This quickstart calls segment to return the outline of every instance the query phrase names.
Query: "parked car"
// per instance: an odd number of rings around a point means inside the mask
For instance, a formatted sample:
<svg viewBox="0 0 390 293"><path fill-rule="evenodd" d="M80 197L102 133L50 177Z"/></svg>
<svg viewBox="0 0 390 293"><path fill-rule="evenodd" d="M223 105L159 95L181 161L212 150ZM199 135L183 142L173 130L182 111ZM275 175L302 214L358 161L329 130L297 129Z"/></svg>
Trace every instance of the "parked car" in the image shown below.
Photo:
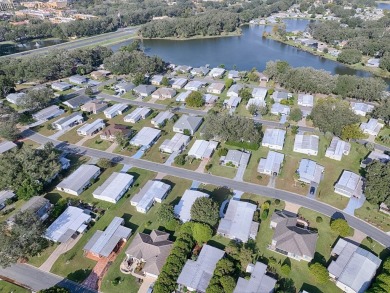
<svg viewBox="0 0 390 293"><path fill-rule="evenodd" d="M310 191L309 191L312 196L314 194L316 189L314 189L316 188L312 186L310 189Z"/></svg>

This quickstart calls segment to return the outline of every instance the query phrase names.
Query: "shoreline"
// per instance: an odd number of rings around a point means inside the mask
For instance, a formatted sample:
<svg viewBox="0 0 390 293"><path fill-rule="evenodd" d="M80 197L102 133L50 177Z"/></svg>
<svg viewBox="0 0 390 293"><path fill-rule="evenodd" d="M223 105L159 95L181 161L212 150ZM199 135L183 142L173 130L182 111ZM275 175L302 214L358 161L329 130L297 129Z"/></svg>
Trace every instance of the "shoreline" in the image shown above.
<svg viewBox="0 0 390 293"><path fill-rule="evenodd" d="M268 35L262 37L266 38L282 43L286 45L294 47L298 49L309 53L313 55L333 61L337 62L345 66L355 70L362 70L370 73L374 75L374 77L378 77L386 79L390 79L390 72L386 72L380 68L376 68L367 66L362 66L360 63L352 65L339 62L336 57L333 57L332 55L321 52L315 51L313 49L303 46L296 44L292 41L287 41L281 40L281 39L270 34L266 34Z"/></svg>
<svg viewBox="0 0 390 293"><path fill-rule="evenodd" d="M146 40L161 40L180 41L186 41L191 40L208 39L217 38L232 37L241 36L242 34L242 30L239 28L237 28L234 32L226 33L219 35L207 36L203 36L199 35L190 37L189 38L177 37L168 37L162 38L164 37L150 38L143 38L142 36L138 36L136 37L137 39Z"/></svg>

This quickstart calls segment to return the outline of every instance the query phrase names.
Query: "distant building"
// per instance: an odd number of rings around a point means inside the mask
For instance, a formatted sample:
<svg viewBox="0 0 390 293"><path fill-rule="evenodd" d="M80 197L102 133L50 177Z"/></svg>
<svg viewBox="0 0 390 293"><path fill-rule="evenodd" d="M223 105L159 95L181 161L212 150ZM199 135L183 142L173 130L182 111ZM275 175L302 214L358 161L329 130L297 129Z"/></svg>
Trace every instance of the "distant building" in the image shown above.
<svg viewBox="0 0 390 293"><path fill-rule="evenodd" d="M168 88L163 87L159 88L151 94L152 98L164 100L165 99L169 99L173 98L176 94L176 90L171 88Z"/></svg>
<svg viewBox="0 0 390 293"><path fill-rule="evenodd" d="M161 85L162 81L164 77L163 75L155 75L151 78L150 83L153 85L157 85L155 86Z"/></svg>
<svg viewBox="0 0 390 293"><path fill-rule="evenodd" d="M161 130L149 127L144 127L130 140L130 144L135 146L138 147L142 147L146 149L150 148L158 139L161 135Z"/></svg>
<svg viewBox="0 0 390 293"><path fill-rule="evenodd" d="M371 67L378 68L380 64L380 58L370 58L367 62L367 66Z"/></svg>
<svg viewBox="0 0 390 293"><path fill-rule="evenodd" d="M103 119L96 119L96 120L90 123L86 123L77 130L77 134L83 136L90 136L98 132L104 128L105 127L105 123Z"/></svg>
<svg viewBox="0 0 390 293"><path fill-rule="evenodd" d="M73 85L66 82L55 82L51 84L51 88L54 90L59 91L65 91L70 89L74 86Z"/></svg>
<svg viewBox="0 0 390 293"><path fill-rule="evenodd" d="M384 213L388 215L390 215L390 208L383 202L380 204L379 211Z"/></svg>
<svg viewBox="0 0 390 293"><path fill-rule="evenodd" d="M90 185L92 180L96 179L100 174L100 168L93 165L89 165L83 164L70 175L59 183L56 187L57 190L74 195L78 196Z"/></svg>
<svg viewBox="0 0 390 293"><path fill-rule="evenodd" d="M382 128L383 128L384 124L380 123L379 123L377 119L372 118L367 122L361 123L360 128L363 132L363 133L368 134L373 136L377 136Z"/></svg>
<svg viewBox="0 0 390 293"><path fill-rule="evenodd" d="M0 193L0 210L1 210L6 206L7 200L11 199L15 197L15 193L13 191L9 190L1 190Z"/></svg>
<svg viewBox="0 0 390 293"><path fill-rule="evenodd" d="M78 109L80 106L85 104L93 100L89 97L85 95L80 95L78 96L77 96L64 102L63 103L63 104L72 109Z"/></svg>
<svg viewBox="0 0 390 293"><path fill-rule="evenodd" d="M152 207L155 202L161 203L166 197L171 189L171 186L161 181L155 180L149 180L141 190L135 195L131 198L130 202L132 206L136 206L136 210L141 213L146 213Z"/></svg>
<svg viewBox="0 0 390 293"><path fill-rule="evenodd" d="M93 197L97 199L113 203L117 203L127 191L130 187L134 180L134 176L124 173L113 172L107 180L101 185L93 191Z"/></svg>
<svg viewBox="0 0 390 293"><path fill-rule="evenodd" d="M184 103L186 99L191 93L193 91L188 90L183 92L182 92L177 95L175 100L177 101L175 102L180 102Z"/></svg>
<svg viewBox="0 0 390 293"><path fill-rule="evenodd" d="M219 96L211 94L207 94L203 95L203 97L204 100L206 105L214 105L218 99L219 97Z"/></svg>
<svg viewBox="0 0 390 293"><path fill-rule="evenodd" d="M292 97L292 94L288 93L289 92L279 91L274 91L274 93L272 95L272 99L273 99L275 103L279 103L283 100L287 100Z"/></svg>
<svg viewBox="0 0 390 293"><path fill-rule="evenodd" d="M253 292L266 293L270 293L274 292L274 290L277 280L267 275L267 265L257 261L255 265L249 264L246 270L247 273L250 273L250 279L239 277L238 281L233 293L249 293Z"/></svg>
<svg viewBox="0 0 390 293"><path fill-rule="evenodd" d="M271 148L269 149L281 150L283 149L286 132L285 130L279 129L275 129L267 128L264 133L264 135L262 141L262 146L267 147Z"/></svg>
<svg viewBox="0 0 390 293"><path fill-rule="evenodd" d="M319 137L315 135L296 134L295 138L293 151L295 152L316 156L318 153Z"/></svg>
<svg viewBox="0 0 390 293"><path fill-rule="evenodd" d="M81 106L81 110L88 113L92 114L96 114L104 111L108 106L108 104L102 101L99 101L96 100L88 102Z"/></svg>
<svg viewBox="0 0 390 293"><path fill-rule="evenodd" d="M184 133L186 130L189 131L190 135L194 135L194 134L199 128L203 121L203 117L191 116L184 114L177 120L173 127L173 131L179 133Z"/></svg>
<svg viewBox="0 0 390 293"><path fill-rule="evenodd" d="M1 141L0 144L0 154L2 154L12 149L17 146L16 144L10 141Z"/></svg>
<svg viewBox="0 0 390 293"><path fill-rule="evenodd" d="M191 66L183 65L178 65L175 69L176 72L183 73L188 73L192 68Z"/></svg>
<svg viewBox="0 0 390 293"><path fill-rule="evenodd" d="M164 111L162 112L161 112L151 120L151 124L156 127L159 128L164 126L167 122L168 121L172 119L174 115L172 112L168 111Z"/></svg>
<svg viewBox="0 0 390 293"><path fill-rule="evenodd" d="M246 166L248 162L250 157L250 153L238 150L229 150L226 156L222 156L220 159L221 163L226 166L230 165L234 165L234 167L238 167L242 165Z"/></svg>
<svg viewBox="0 0 390 293"><path fill-rule="evenodd" d="M275 176L278 175L283 164L284 158L284 154L278 153L273 151L269 151L266 159L262 158L260 159L257 171L262 174L266 174L271 176Z"/></svg>
<svg viewBox="0 0 390 293"><path fill-rule="evenodd" d="M133 91L139 96L143 98L151 95L156 89L156 87L152 85L143 85L141 84L134 88Z"/></svg>
<svg viewBox="0 0 390 293"><path fill-rule="evenodd" d="M75 112L70 115L62 118L52 123L53 127L59 130L63 130L76 125L83 123L84 118L83 118L82 114L78 112Z"/></svg>
<svg viewBox="0 0 390 293"><path fill-rule="evenodd" d="M45 235L46 238L54 242L65 243L76 234L83 233L87 230L88 224L91 220L91 216L82 209L72 206L68 206L66 210L47 228Z"/></svg>
<svg viewBox="0 0 390 293"><path fill-rule="evenodd" d="M290 107L286 105L283 105L279 103L273 103L271 107L271 114L278 115L289 115L290 113Z"/></svg>
<svg viewBox="0 0 390 293"><path fill-rule="evenodd" d="M371 152L370 153L365 159L363 159L360 165L360 167L365 168L370 164L377 160L383 163L386 163L390 161L390 156L378 150L375 150Z"/></svg>
<svg viewBox="0 0 390 293"><path fill-rule="evenodd" d="M171 154L175 152L179 153L184 150L184 149L188 144L190 140L190 137L186 135L180 133L176 133L171 139L167 139L162 143L160 147L159 146L160 151Z"/></svg>
<svg viewBox="0 0 390 293"><path fill-rule="evenodd" d="M199 91L205 84L205 83L200 81L194 80L193 80L189 82L185 85L184 89L186 90L197 91Z"/></svg>
<svg viewBox="0 0 390 293"><path fill-rule="evenodd" d="M79 85L81 85L88 82L88 79L85 77L78 75L74 75L69 78L69 82Z"/></svg>
<svg viewBox="0 0 390 293"><path fill-rule="evenodd" d="M142 119L146 119L151 113L152 112L150 108L144 107L140 108L136 108L135 110L128 114L124 117L124 121L130 123L135 123Z"/></svg>
<svg viewBox="0 0 390 293"><path fill-rule="evenodd" d="M114 105L104 110L104 112L103 112L106 118L111 119L117 116L117 115L121 115L130 107L126 104L114 104Z"/></svg>
<svg viewBox="0 0 390 293"><path fill-rule="evenodd" d="M6 100L10 103L16 105L20 105L23 99L24 99L28 96L24 93L11 93L6 96Z"/></svg>
<svg viewBox="0 0 390 293"><path fill-rule="evenodd" d="M342 159L343 155L348 155L350 151L351 147L351 144L347 142L343 141L337 137L333 137L331 142L329 146L326 151L325 156L330 158L336 160L340 161Z"/></svg>
<svg viewBox="0 0 390 293"><path fill-rule="evenodd" d="M98 71L94 71L90 73L91 77L92 78L96 80L98 80L106 77L110 75L111 73L110 71L104 70L96 70Z"/></svg>
<svg viewBox="0 0 390 293"><path fill-rule="evenodd" d="M225 88L225 85L222 83L211 83L209 87L208 86L207 91L208 93L217 94L221 94Z"/></svg>
<svg viewBox="0 0 390 293"><path fill-rule="evenodd" d="M314 105L314 99L313 95L307 94L299 94L298 97L298 105L300 106L309 107L313 107Z"/></svg>
<svg viewBox="0 0 390 293"><path fill-rule="evenodd" d="M199 191L193 190L186 190L181 198L179 202L174 208L174 212L177 217L184 223L187 222L191 220L191 208L196 199L200 198L201 197L209 197L209 195L205 193Z"/></svg>
<svg viewBox="0 0 390 293"><path fill-rule="evenodd" d="M250 239L254 239L256 238L259 226L259 223L253 221L253 216L258 206L250 203L233 199L229 201L227 209L225 215L221 220L218 227L217 232L220 235L227 238L246 243Z"/></svg>
<svg viewBox="0 0 390 293"><path fill-rule="evenodd" d="M205 244L202 249L196 261L192 260L188 260L184 266L178 278L177 282L180 290L186 288L190 291L195 291L199 293L205 293L208 286L213 275L217 262L222 259L225 253L224 251L216 248L209 245Z"/></svg>
<svg viewBox="0 0 390 293"><path fill-rule="evenodd" d="M52 105L33 114L32 115L33 118L38 121L46 121L52 119L61 115L64 114L65 111L57 106L58 105Z"/></svg>
<svg viewBox="0 0 390 293"><path fill-rule="evenodd" d="M361 176L350 171L348 171L344 170L341 176L338 180L334 187L335 194L336 193L345 196L351 198L349 197L361 198L363 194L363 181Z"/></svg>
<svg viewBox="0 0 390 293"><path fill-rule="evenodd" d="M297 172L299 176L299 181L301 181L310 184L315 183L319 184L322 178L322 175L324 171L324 167L318 164L314 161L307 159L301 159Z"/></svg>
<svg viewBox="0 0 390 293"><path fill-rule="evenodd" d="M232 96L228 99L224 100L223 105L224 103L224 106L228 109L232 109L232 110L236 109L241 101L241 98L239 97Z"/></svg>
<svg viewBox="0 0 390 293"><path fill-rule="evenodd" d="M177 89L181 89L185 86L188 81L187 79L183 78L178 78L174 79L172 84L172 88Z"/></svg>
<svg viewBox="0 0 390 293"><path fill-rule="evenodd" d="M230 70L228 73L228 78L231 79L235 80L239 80L240 78L239 72L236 70Z"/></svg>
<svg viewBox="0 0 390 293"><path fill-rule="evenodd" d="M275 211L271 218L270 227L275 230L269 249L299 261L302 260L309 262L314 258L318 236L318 234L308 229L308 223L298 218L297 215L286 211Z"/></svg>
<svg viewBox="0 0 390 293"><path fill-rule="evenodd" d="M239 97L240 90L244 87L239 84L233 84L229 89L227 92L227 97Z"/></svg>
<svg viewBox="0 0 390 293"><path fill-rule="evenodd" d="M368 289L372 280L375 276L378 269L381 263L381 259L380 259L370 252L352 243L340 238L333 249L331 253L334 258L328 267L330 277L343 292L352 293L363 293Z"/></svg>
<svg viewBox="0 0 390 293"><path fill-rule="evenodd" d="M126 82L122 81L114 86L114 89L117 94L124 94L132 91L135 87L135 85L134 84L130 82Z"/></svg>
<svg viewBox="0 0 390 293"><path fill-rule="evenodd" d="M195 142L189 151L188 154L189 157L193 157L197 159L210 159L214 151L217 147L218 146L218 142L214 141L196 140Z"/></svg>
<svg viewBox="0 0 390 293"><path fill-rule="evenodd" d="M222 77L226 71L225 69L221 68L214 68L209 72L209 76L213 78L222 78Z"/></svg>
<svg viewBox="0 0 390 293"><path fill-rule="evenodd" d="M210 71L209 68L203 66L198 68L193 68L190 73L193 75L198 76L206 76L209 72Z"/></svg>
<svg viewBox="0 0 390 293"><path fill-rule="evenodd" d="M103 129L100 135L100 137L101 139L114 142L118 136L119 135L120 135L125 138L127 138L134 132L130 129L126 127L128 126L117 124L112 124L107 127Z"/></svg>
<svg viewBox="0 0 390 293"><path fill-rule="evenodd" d="M369 104L358 102L351 102L350 104L353 111L356 115L359 115L364 117L369 113L370 113L374 110L374 106Z"/></svg>

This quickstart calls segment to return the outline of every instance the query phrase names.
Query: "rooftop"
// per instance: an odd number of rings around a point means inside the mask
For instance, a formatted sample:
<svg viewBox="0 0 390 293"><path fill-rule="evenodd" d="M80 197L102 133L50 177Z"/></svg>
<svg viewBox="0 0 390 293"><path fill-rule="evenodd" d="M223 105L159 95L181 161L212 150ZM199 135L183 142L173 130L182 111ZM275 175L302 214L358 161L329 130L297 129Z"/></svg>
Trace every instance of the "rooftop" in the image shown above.
<svg viewBox="0 0 390 293"><path fill-rule="evenodd" d="M300 177L299 179L302 181L307 182L309 183L314 182L318 184L321 180L322 174L324 170L324 167L319 165L314 161L307 159L301 159L298 170L297 171Z"/></svg>
<svg viewBox="0 0 390 293"><path fill-rule="evenodd" d="M188 156L193 156L197 158L210 158L213 152L216 148L218 146L218 142L214 141L196 140L192 147L191 148L188 153Z"/></svg>
<svg viewBox="0 0 390 293"><path fill-rule="evenodd" d="M80 190L83 186L93 178L96 173L100 171L99 167L98 167L94 165L89 165L83 164L78 168L70 175L60 182L57 186L57 188L67 189L71 190L76 191Z"/></svg>
<svg viewBox="0 0 390 293"><path fill-rule="evenodd" d="M271 174L275 173L279 173L282 164L284 159L284 154L278 153L273 151L269 151L266 159L262 158L259 163L258 168L258 172L262 173L266 171L271 172Z"/></svg>
<svg viewBox="0 0 390 293"><path fill-rule="evenodd" d="M17 146L16 144L10 141L4 141L0 142L0 154L1 154L8 151Z"/></svg>
<svg viewBox="0 0 390 293"><path fill-rule="evenodd" d="M156 138L160 136L161 132L161 130L149 127L144 127L131 139L130 143L139 146L144 146L146 147L151 145L156 139Z"/></svg>
<svg viewBox="0 0 390 293"><path fill-rule="evenodd" d="M273 292L274 288L276 284L277 280L267 275L267 265L260 262L256 262L253 269L249 280L240 277L237 282L237 284L233 292L234 293L246 293L253 292L266 293Z"/></svg>
<svg viewBox="0 0 390 293"><path fill-rule="evenodd" d="M166 195L169 190L170 190L171 186L158 180L149 180L139 192L131 198L132 205L133 204L134 204L139 208L144 209L142 210L147 210L150 205L157 199L161 201Z"/></svg>
<svg viewBox="0 0 390 293"><path fill-rule="evenodd" d="M309 150L317 152L318 151L319 137L315 135L309 135L301 134L297 134L295 137L294 145L294 149L301 150Z"/></svg>
<svg viewBox="0 0 390 293"><path fill-rule="evenodd" d="M192 116L186 115L184 114L177 120L173 127L175 128L182 129L187 129L193 132L195 132L203 121L203 119L202 117Z"/></svg>
<svg viewBox="0 0 390 293"><path fill-rule="evenodd" d="M209 195L205 193L199 191L193 190L186 190L181 198L179 203L174 207L174 212L179 218L182 222L187 222L192 219L190 214L191 208L196 199L202 197L209 197Z"/></svg>
<svg viewBox="0 0 390 293"><path fill-rule="evenodd" d="M358 196L362 194L362 188L363 184L361 176L350 171L344 170L341 176L335 186L336 189L339 189L350 196Z"/></svg>
<svg viewBox="0 0 390 293"><path fill-rule="evenodd" d="M262 144L265 144L273 146L278 146L279 148L283 148L286 132L285 130L279 129L275 129L267 128L264 133L263 139L262 140Z"/></svg>
<svg viewBox="0 0 390 293"><path fill-rule="evenodd" d="M106 180L103 184L98 187L93 193L93 196L95 196L99 198L106 198L111 199L116 202L118 198L122 192L125 188L127 186L133 182L134 177L131 175L124 173L113 172Z"/></svg>

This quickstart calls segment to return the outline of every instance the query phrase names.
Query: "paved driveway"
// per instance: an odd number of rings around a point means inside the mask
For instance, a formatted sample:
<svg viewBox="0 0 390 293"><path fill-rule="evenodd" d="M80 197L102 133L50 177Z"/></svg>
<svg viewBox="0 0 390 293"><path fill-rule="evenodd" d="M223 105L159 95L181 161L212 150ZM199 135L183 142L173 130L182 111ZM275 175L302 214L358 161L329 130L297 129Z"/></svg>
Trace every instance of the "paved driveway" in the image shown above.
<svg viewBox="0 0 390 293"><path fill-rule="evenodd" d="M240 161L239 168L238 166L237 172L234 178L234 180L241 181L243 181L244 174L250 158L250 154L248 153L244 153L241 158Z"/></svg>
<svg viewBox="0 0 390 293"><path fill-rule="evenodd" d="M354 211L357 209L358 209L363 206L364 203L366 198L365 197L363 194L362 197L359 199L355 197L352 197L350 198L347 206L343 211L351 215L354 215Z"/></svg>

